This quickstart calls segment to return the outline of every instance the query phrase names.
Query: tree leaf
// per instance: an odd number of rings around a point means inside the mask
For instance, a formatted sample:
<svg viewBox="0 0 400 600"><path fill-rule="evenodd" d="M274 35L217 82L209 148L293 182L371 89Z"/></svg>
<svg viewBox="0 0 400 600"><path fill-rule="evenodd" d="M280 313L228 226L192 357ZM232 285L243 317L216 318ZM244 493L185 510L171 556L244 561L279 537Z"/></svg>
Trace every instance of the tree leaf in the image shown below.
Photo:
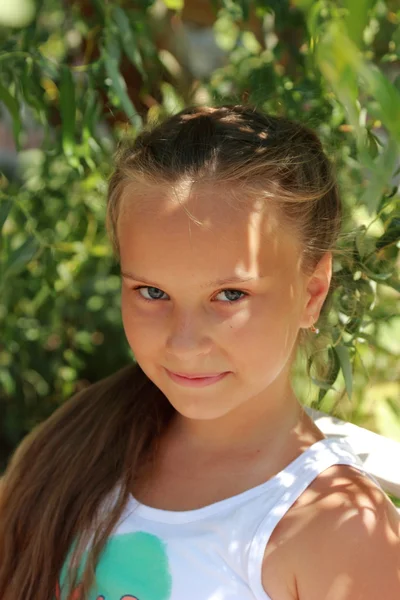
<svg viewBox="0 0 400 600"><path fill-rule="evenodd" d="M386 147L380 156L370 165L371 169L370 180L365 192L363 193L360 201L365 204L370 214L375 213L381 201L382 196L387 184L391 177L396 165L398 154L397 149L397 145L393 139L389 139Z"/></svg>
<svg viewBox="0 0 400 600"><path fill-rule="evenodd" d="M315 378L311 377L311 381L318 387L324 390L329 391L330 389L334 389L332 385L327 382L319 380Z"/></svg>
<svg viewBox="0 0 400 600"><path fill-rule="evenodd" d="M329 371L325 380L324 385L321 385L321 381L315 380L316 385L320 388L318 397L317 406L320 406L321 403L326 394L329 389L336 389L333 387L336 380L340 370L340 363L336 354L331 347L328 348L329 366Z"/></svg>
<svg viewBox="0 0 400 600"><path fill-rule="evenodd" d="M358 72L364 84L365 92L371 94L377 101L379 108L379 118L387 127L395 140L400 144L400 123L399 116L400 92L391 82L377 66L365 61L360 61Z"/></svg>
<svg viewBox="0 0 400 600"><path fill-rule="evenodd" d="M20 149L20 144L21 122L19 111L19 103L16 98L12 96L8 90L0 83L0 100L4 103L11 115L13 124L13 130L15 142L18 151Z"/></svg>
<svg viewBox="0 0 400 600"><path fill-rule="evenodd" d="M88 82L88 86L85 92L84 106L82 109L82 140L87 152L90 152L89 143L90 137L92 140L92 144L95 139L98 144L97 133L98 124L101 120L101 112L102 110L101 99L99 95L94 89L94 84L89 77Z"/></svg>
<svg viewBox="0 0 400 600"><path fill-rule="evenodd" d="M74 154L75 138L75 119L76 109L75 86L71 71L67 66L63 65L61 69L60 96L60 109L62 125L62 145L66 156L70 157Z"/></svg>
<svg viewBox="0 0 400 600"><path fill-rule="evenodd" d="M1 233L4 224L7 219L13 203L11 199L5 199L7 200L3 200L0 204L0 231Z"/></svg>
<svg viewBox="0 0 400 600"><path fill-rule="evenodd" d="M378 155L379 151L379 147L382 146L382 145L377 137L372 133L370 129L367 129L367 137L366 141L367 149L372 159L375 159Z"/></svg>
<svg viewBox="0 0 400 600"><path fill-rule="evenodd" d="M184 108L184 102L182 98L178 94L176 88L166 81L160 84L161 91L162 93L163 105L169 115L175 114Z"/></svg>
<svg viewBox="0 0 400 600"><path fill-rule="evenodd" d="M318 24L320 19L320 15L321 11L325 6L324 0L317 0L316 2L313 0L312 1L309 7L304 6L299 8L306 8L308 12L307 13L307 26L310 36L315 39L319 36ZM299 4L299 2L296 3Z"/></svg>
<svg viewBox="0 0 400 600"><path fill-rule="evenodd" d="M390 287L400 293L400 280L397 276L393 275L383 281L379 281L383 284Z"/></svg>
<svg viewBox="0 0 400 600"><path fill-rule="evenodd" d="M116 6L113 11L113 16L118 28L123 49L125 53L133 64L138 70L144 79L147 79L147 74L143 64L142 58L137 45L132 31L132 27L128 17L124 11L120 7Z"/></svg>
<svg viewBox="0 0 400 600"><path fill-rule="evenodd" d="M250 13L250 0L240 0L240 3L242 11L243 17L243 21L245 22L249 21Z"/></svg>
<svg viewBox="0 0 400 600"><path fill-rule="evenodd" d="M40 84L41 73L37 64L31 60L27 59L25 64L25 68L19 73L21 87L24 100L40 114L45 113L47 108L44 100L43 89Z"/></svg>
<svg viewBox="0 0 400 600"><path fill-rule="evenodd" d="M353 383L352 374L352 368L349 354L348 347L343 344L340 344L332 347L339 360L340 366L343 373L345 382L346 389L349 399L352 395L352 387Z"/></svg>
<svg viewBox="0 0 400 600"><path fill-rule="evenodd" d="M126 83L123 77L119 71L119 65L117 61L109 55L106 54L104 58L104 62L107 74L111 82L111 86L117 97L130 122L135 129L139 129L142 124L142 120L138 114L127 92Z"/></svg>
<svg viewBox="0 0 400 600"><path fill-rule="evenodd" d="M364 30L368 23L369 19L369 12L376 0L346 0L344 3L345 8L347 8L346 27L351 38L359 47L362 43L362 38Z"/></svg>
<svg viewBox="0 0 400 600"><path fill-rule="evenodd" d="M15 275L22 271L26 265L35 255L39 248L39 244L37 240L34 236L30 236L21 246L12 252L5 266L5 270L3 274L3 280L11 275Z"/></svg>
<svg viewBox="0 0 400 600"><path fill-rule="evenodd" d="M368 248L366 242L366 225L361 225L354 239L355 248L357 252L360 259L363 259L368 250Z"/></svg>
<svg viewBox="0 0 400 600"><path fill-rule="evenodd" d="M400 215L394 215L386 229L383 235L377 240L376 245L377 251L400 240Z"/></svg>
<svg viewBox="0 0 400 600"><path fill-rule="evenodd" d="M388 280L393 276L394 270L392 270L388 272L379 272L373 271L367 266L363 263L362 263L361 267L364 273L371 279L380 283L384 282Z"/></svg>

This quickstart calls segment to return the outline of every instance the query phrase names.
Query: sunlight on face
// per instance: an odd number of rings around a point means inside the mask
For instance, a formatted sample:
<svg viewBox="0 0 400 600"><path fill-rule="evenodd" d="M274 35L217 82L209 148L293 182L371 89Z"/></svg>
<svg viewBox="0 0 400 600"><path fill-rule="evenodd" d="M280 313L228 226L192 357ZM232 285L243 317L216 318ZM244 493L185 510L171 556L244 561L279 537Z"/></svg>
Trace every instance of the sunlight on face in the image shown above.
<svg viewBox="0 0 400 600"><path fill-rule="evenodd" d="M271 208L265 209L254 200L239 206L229 201L226 188L202 185L189 195L181 190L180 199L193 216L204 224L200 226L190 219L176 198L162 189L126 189L118 225L122 278L122 317L127 338L137 361L143 370L164 393L178 412L187 417L199 419L216 418L263 394L283 374L291 355L302 322L305 303L304 277L300 269L300 245L295 235L284 228ZM165 369L176 373L195 374L215 374L230 372L222 380L206 387L184 387L172 380ZM235 278L239 281L222 283Z"/></svg>

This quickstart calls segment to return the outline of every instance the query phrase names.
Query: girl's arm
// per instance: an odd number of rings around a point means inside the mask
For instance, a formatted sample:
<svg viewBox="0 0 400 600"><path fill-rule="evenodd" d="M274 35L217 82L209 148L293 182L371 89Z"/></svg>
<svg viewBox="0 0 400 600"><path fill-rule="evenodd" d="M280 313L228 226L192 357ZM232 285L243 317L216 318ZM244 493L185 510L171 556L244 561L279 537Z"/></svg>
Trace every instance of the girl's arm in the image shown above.
<svg viewBox="0 0 400 600"><path fill-rule="evenodd" d="M318 478L310 491L316 495L304 509L308 514L308 525L302 535L302 543L293 559L297 588L298 600L400 600L400 516L393 505L382 491L368 478L348 467L338 466L331 469L328 477Z"/></svg>

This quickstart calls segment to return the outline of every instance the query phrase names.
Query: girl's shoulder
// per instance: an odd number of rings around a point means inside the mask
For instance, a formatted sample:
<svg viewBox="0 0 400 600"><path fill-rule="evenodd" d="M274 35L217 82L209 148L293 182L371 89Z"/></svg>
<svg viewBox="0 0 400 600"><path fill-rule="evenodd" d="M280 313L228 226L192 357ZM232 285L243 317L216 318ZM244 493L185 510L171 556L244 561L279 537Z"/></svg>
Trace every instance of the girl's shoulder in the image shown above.
<svg viewBox="0 0 400 600"><path fill-rule="evenodd" d="M375 600L380 597L390 600L397 600L400 596L400 515L382 490L367 476L355 468L347 465L334 465L318 476L296 502L277 526L266 549L263 566L263 585L270 597L281 597L290 600L320 600L327 597L336 600ZM284 579L286 588L284 592L278 589Z"/></svg>

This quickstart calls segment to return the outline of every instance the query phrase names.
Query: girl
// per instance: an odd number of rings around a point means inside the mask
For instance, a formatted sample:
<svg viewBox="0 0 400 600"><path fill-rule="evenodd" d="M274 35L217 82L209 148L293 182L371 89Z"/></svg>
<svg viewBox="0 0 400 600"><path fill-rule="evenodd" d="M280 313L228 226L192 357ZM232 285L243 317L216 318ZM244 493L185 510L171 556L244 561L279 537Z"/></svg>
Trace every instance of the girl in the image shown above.
<svg viewBox="0 0 400 600"><path fill-rule="evenodd" d="M136 363L76 394L26 439L17 451L4 478L0 510L0 599L5 600L296 600L398 600L400 596L400 536L398 515L389 500L368 476L344 442L325 438L300 407L289 380L294 356L319 317L330 288L333 246L340 230L341 206L331 167L315 134L303 126L238 105L215 108L189 108L142 135L120 154L109 190L107 225L121 265L123 324Z"/></svg>

